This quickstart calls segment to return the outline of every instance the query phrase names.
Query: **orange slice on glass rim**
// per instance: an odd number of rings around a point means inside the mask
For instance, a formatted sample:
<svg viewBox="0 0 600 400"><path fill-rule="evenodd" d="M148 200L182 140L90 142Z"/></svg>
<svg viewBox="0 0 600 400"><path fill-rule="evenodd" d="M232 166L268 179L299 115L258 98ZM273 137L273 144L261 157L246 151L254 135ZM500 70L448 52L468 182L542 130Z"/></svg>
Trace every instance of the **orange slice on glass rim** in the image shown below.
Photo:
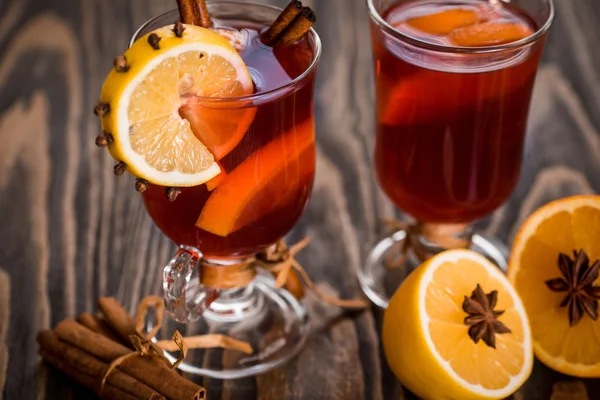
<svg viewBox="0 0 600 400"><path fill-rule="evenodd" d="M508 397L526 381L532 371L533 359L530 329L524 307L517 293L500 270L482 255L468 250L451 250L436 255L413 271L394 294L384 315L382 337L386 358L392 370L404 385L420 397L430 399L499 399ZM475 289L479 286L486 295L482 296L489 306L483 310L504 311L489 322L498 321L511 331L492 335L495 347L491 347L482 339L476 342L471 336L470 329L465 320L470 315L463 308L467 297L473 298ZM485 314L488 320L492 314ZM485 332L490 333L489 327Z"/></svg>
<svg viewBox="0 0 600 400"><path fill-rule="evenodd" d="M227 177L213 192L205 204L196 223L197 227L213 234L224 237L261 218L276 207L278 200L285 196L289 189L282 186L298 184L296 179L290 180L285 174L291 163L298 163L303 153L314 146L314 125L313 120L309 119L260 148L229 173ZM314 166L300 166L301 168L312 169Z"/></svg>
<svg viewBox="0 0 600 400"><path fill-rule="evenodd" d="M573 252L583 250L589 259L587 267L592 266L595 261L600 259L600 196L574 196L552 202L535 211L522 225L514 241L509 264L508 277L522 297L531 322L535 354L544 364L564 374L582 377L600 377L600 318L594 320L585 310L580 310L582 316L572 327L570 323L569 306L560 306L567 296L568 291L552 291L546 282L560 278L567 281L559 268L559 253L574 259ZM600 299L600 281L596 276L586 288L585 293L593 309ZM580 276L585 271L581 267ZM594 292L597 297L594 303Z"/></svg>
<svg viewBox="0 0 600 400"><path fill-rule="evenodd" d="M101 121L103 130L111 134L114 139L108 150L114 158L125 163L129 172L154 184L165 186L193 186L205 183L220 173L220 168L215 161L223 157L237 145L253 121L255 110L251 108L238 110L208 109L198 105L197 97L237 97L251 94L254 89L251 77L241 57L226 39L207 29L186 24L182 36L178 38L173 31L173 26L165 26L135 41L125 53L127 69L113 68L103 84L100 101L107 105ZM192 103L196 114L186 115L194 124L181 116L179 110Z"/></svg>

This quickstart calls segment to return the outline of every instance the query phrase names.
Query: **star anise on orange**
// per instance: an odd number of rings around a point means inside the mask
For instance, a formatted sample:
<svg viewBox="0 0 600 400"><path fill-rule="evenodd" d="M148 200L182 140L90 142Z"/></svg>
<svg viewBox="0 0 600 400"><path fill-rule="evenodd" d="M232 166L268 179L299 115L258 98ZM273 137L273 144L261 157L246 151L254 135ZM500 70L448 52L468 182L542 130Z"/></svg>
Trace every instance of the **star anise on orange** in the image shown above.
<svg viewBox="0 0 600 400"><path fill-rule="evenodd" d="M574 260L564 253L560 253L558 259L558 266L562 277L549 280L545 282L549 289L554 292L567 292L567 294L560 304L561 307L568 307L569 323L571 327L575 325L583 318L584 313L591 317L594 321L598 319L598 302L600 299L600 286L594 286L594 282L598 279L600 272L600 260L597 260L591 265L588 257L584 251L580 250L579 252L574 251Z"/></svg>
<svg viewBox="0 0 600 400"><path fill-rule="evenodd" d="M498 317L504 313L504 311L494 311L497 303L498 292L494 290L486 295L481 287L478 283L476 288L472 293L470 297L465 296L463 301L462 308L468 315L464 320L465 325L469 326L468 334L473 341L477 343L481 340L490 347L496 348L496 340L495 335L500 334L511 333L511 330L498 320Z"/></svg>

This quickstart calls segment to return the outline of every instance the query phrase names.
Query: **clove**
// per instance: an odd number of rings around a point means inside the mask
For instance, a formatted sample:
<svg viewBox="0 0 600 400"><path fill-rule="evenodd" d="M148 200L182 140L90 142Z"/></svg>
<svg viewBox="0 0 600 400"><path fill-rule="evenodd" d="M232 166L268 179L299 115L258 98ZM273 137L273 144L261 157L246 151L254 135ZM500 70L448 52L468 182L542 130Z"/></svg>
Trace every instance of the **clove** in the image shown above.
<svg viewBox="0 0 600 400"><path fill-rule="evenodd" d="M108 113L110 112L110 105L107 103L100 102L95 106L94 110L94 114L98 116L99 117L103 117Z"/></svg>
<svg viewBox="0 0 600 400"><path fill-rule="evenodd" d="M104 131L102 133L98 135L95 141L96 146L101 147L106 147L111 145L114 141L113 135L108 132Z"/></svg>
<svg viewBox="0 0 600 400"><path fill-rule="evenodd" d="M141 193L145 192L148 188L148 181L144 179L140 178L137 178L135 184L135 190Z"/></svg>
<svg viewBox="0 0 600 400"><path fill-rule="evenodd" d="M161 39L157 34L153 33L151 34L150 34L148 38L148 42L153 49L155 50L159 50L160 48L159 43Z"/></svg>
<svg viewBox="0 0 600 400"><path fill-rule="evenodd" d="M115 58L113 62L114 67L117 72L127 72L129 69L129 65L128 65L126 57L124 55L120 55Z"/></svg>
<svg viewBox="0 0 600 400"><path fill-rule="evenodd" d="M121 176L125 173L127 166L123 161L122 161L115 165L114 170L114 174L117 176Z"/></svg>
<svg viewBox="0 0 600 400"><path fill-rule="evenodd" d="M174 26L173 31L176 37L181 38L185 29L186 29L182 22L178 21L179 22L176 22Z"/></svg>
<svg viewBox="0 0 600 400"><path fill-rule="evenodd" d="M176 200L177 198L181 193L181 189L176 187L167 187L165 190L165 194L168 200L172 202Z"/></svg>

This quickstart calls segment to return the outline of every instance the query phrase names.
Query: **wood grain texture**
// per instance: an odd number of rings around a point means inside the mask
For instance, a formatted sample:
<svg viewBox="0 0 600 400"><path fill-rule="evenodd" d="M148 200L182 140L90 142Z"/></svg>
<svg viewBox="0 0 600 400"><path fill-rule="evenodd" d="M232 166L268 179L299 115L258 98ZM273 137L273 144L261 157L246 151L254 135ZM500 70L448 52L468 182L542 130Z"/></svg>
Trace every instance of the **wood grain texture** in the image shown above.
<svg viewBox="0 0 600 400"><path fill-rule="evenodd" d="M9 360L9 356L7 344L7 335L9 327L10 311L9 305L11 292L9 276L6 271L0 269L0 388L4 388L6 380ZM3 393L0 391L0 400L3 400Z"/></svg>
<svg viewBox="0 0 600 400"><path fill-rule="evenodd" d="M0 248L0 391L6 399L88 399L90 394L56 372L39 366L34 337L37 331L84 311L94 311L94 300L101 295L114 295L132 312L143 295L160 293L162 265L170 256L174 247L152 224L133 189L132 177L115 178L112 173L113 160L92 143L100 128L91 111L114 56L122 53L134 29L150 17L175 6L173 0L56 0L49 2L30 0L4 0L0 5ZM317 85L316 111L319 152L314 194L300 223L289 236L292 241L308 234L315 239L299 260L322 289L346 298L361 295L353 273L384 229L378 221L395 214L394 208L377 186L370 160L373 147L373 110L372 67L365 0L305 0L319 15L317 26L324 48ZM600 35L600 2L593 0L556 0L557 19L547 45L534 96L522 176L513 196L492 216L480 224L484 232L510 243L518 225L537 207L553 199L577 193L600 192ZM313 323L312 334L303 352L292 362L260 377L234 381L200 380L209 390L209 399L414 399L400 387L382 359L378 335L380 312L350 314L318 302L310 294L306 301ZM548 399L554 383L570 379L537 364L532 377L514 399ZM587 380L589 398L600 398L600 381ZM287 0L270 0L274 4L284 6Z"/></svg>

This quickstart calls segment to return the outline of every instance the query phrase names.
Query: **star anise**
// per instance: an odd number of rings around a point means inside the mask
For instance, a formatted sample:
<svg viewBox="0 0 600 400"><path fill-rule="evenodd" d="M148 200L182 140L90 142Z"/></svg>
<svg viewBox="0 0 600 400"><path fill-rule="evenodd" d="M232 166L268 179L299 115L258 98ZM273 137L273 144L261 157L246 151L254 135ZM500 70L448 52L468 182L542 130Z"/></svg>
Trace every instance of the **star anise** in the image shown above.
<svg viewBox="0 0 600 400"><path fill-rule="evenodd" d="M496 348L495 335L498 334L511 333L510 329L497 319L505 311L495 311L494 309L497 303L498 291L493 291L486 295L481 287L478 283L476 288L472 293L470 298L465 296L462 306L462 308L468 315L464 320L465 325L469 326L468 334L473 341L477 343L482 339L489 347Z"/></svg>
<svg viewBox="0 0 600 400"><path fill-rule="evenodd" d="M560 253L558 259L558 266L561 273L562 277L549 280L545 282L549 289L554 292L567 292L567 294L560 304L561 307L568 307L569 321L570 327L575 325L584 317L584 312L590 316L594 321L598 319L598 302L600 299L600 286L593 286L594 282L598 279L600 271L600 260L596 260L591 266L588 257L584 251L580 250L579 252L574 251L574 259L571 259L567 254Z"/></svg>

